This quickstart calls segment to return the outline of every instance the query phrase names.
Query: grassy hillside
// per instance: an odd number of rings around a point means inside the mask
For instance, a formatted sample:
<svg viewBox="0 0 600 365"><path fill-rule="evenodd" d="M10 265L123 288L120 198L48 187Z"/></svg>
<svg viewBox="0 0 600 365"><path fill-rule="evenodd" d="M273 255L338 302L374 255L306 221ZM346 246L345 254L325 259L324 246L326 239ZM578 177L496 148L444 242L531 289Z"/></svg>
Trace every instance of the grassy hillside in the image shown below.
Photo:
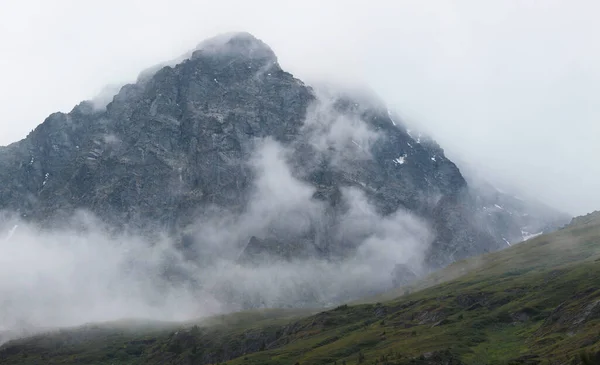
<svg viewBox="0 0 600 365"><path fill-rule="evenodd" d="M582 356L590 364L600 364L595 354L600 353L600 219L591 216L553 234L542 236L499 252L458 262L410 287L400 289L377 298L319 313L308 313L303 311L269 310L247 312L213 318L197 324L131 326L110 324L83 327L11 342L0 348L0 364L262 364L446 364L580 364Z"/></svg>

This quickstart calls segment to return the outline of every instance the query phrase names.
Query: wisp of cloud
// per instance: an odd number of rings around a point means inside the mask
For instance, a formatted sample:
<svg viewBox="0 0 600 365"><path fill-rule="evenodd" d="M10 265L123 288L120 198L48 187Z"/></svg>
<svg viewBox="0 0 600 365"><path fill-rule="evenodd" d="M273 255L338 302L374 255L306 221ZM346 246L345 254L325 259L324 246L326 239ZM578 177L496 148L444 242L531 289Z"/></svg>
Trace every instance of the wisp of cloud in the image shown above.
<svg viewBox="0 0 600 365"><path fill-rule="evenodd" d="M341 189L342 209L334 210L325 202L314 197L316 188L302 179L308 174L295 164L295 144L284 145L271 138L255 140L253 151L246 163L254 176L248 200L241 211L228 211L222 208L206 207L188 230L194 242L182 249L178 238L162 233L151 238L136 231L116 232L87 212L80 212L59 227L43 228L5 214L2 220L0 246L0 330L16 332L130 318L179 321L250 308L265 307L323 307L391 289L394 265L405 264L417 273L423 270L421 263L433 237L427 224L402 209L388 216L382 216L359 188L347 187ZM317 160L325 158L336 168L343 169L349 160L370 158L369 149L381 136L358 117L342 115L333 109L333 97L320 93L308 114L303 129L303 143L314 149ZM290 246L300 254L256 263L245 263L239 260L252 237ZM312 166L310 162L301 167L309 170Z"/></svg>

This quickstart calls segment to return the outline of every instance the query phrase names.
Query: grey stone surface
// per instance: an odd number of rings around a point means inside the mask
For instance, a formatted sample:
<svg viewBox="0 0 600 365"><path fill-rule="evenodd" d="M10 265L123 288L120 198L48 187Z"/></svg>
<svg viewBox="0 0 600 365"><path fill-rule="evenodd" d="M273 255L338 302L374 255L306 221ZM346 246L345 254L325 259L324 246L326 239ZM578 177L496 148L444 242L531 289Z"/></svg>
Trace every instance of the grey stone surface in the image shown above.
<svg viewBox="0 0 600 365"><path fill-rule="evenodd" d="M414 136L379 103L349 95L338 94L328 111L349 120L359 120L377 139L365 146L347 138L344 144L331 146L323 152L310 140L320 133L319 124L310 125L305 122L308 116L328 118L313 111L320 101L316 91L280 68L273 50L249 34L242 33L229 38L217 38L205 42L179 63L147 71L140 76L137 83L124 86L104 110L96 109L91 102L82 102L69 113L53 113L23 140L0 149L0 209L18 212L23 219L51 225L79 209L90 210L113 227L146 230L164 230L179 236L210 206L238 214L247 208L256 174L248 163L260 140L269 137L289 151L288 161L294 177L314 188L313 200L325 206L325 215L317 221L309 222L310 228L300 233L270 229L260 238L249 232L246 238L248 256L259 256L264 252L287 259L315 256L330 259L356 247L332 233L347 208L343 192L347 187L361 191L383 217L405 210L427 221L434 230L435 238L428 252L428 262L435 268L455 260L506 247L505 239L515 236L522 226L526 208L513 208L519 214L500 212L492 216L480 212L493 200L470 189L458 168L435 142L423 136ZM556 225L542 219L549 230Z"/></svg>

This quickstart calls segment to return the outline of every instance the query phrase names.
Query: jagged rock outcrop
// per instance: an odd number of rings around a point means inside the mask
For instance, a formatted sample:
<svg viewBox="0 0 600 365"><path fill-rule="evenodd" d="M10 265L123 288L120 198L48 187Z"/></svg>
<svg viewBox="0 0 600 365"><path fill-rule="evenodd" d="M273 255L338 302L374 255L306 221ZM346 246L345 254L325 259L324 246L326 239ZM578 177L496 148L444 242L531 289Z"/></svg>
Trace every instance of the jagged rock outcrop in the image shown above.
<svg viewBox="0 0 600 365"><path fill-rule="evenodd" d="M233 215L248 212L260 173L250 162L261 142L268 138L285 151L285 162L292 176L310 191L309 209L287 210L264 224L258 232L250 230L233 238L242 249L242 261L268 252L285 259L310 256L332 258L355 249L370 233L369 226L352 237L340 221L351 210L350 193L364 196L378 217L388 217L400 211L407 211L428 223L433 230L434 239L426 259L435 268L454 260L505 247L503 233L488 229L477 216L478 203L458 168L435 142L421 135L414 135L380 103L352 94L338 94L326 98L281 68L273 51L261 41L248 34L242 33L208 40L179 63L153 69L143 73L135 84L125 85L103 110L91 102L82 102L69 113L53 113L23 140L0 149L0 209L16 212L25 219L50 225L80 209L88 209L112 226L151 230L162 229L178 235L185 231L182 246L193 247L194 241L206 238L194 236L194 223L208 211L228 212Z"/></svg>
<svg viewBox="0 0 600 365"><path fill-rule="evenodd" d="M574 225L584 225L597 222L600 218L600 211L595 211L585 215L574 217L569 224L569 226Z"/></svg>

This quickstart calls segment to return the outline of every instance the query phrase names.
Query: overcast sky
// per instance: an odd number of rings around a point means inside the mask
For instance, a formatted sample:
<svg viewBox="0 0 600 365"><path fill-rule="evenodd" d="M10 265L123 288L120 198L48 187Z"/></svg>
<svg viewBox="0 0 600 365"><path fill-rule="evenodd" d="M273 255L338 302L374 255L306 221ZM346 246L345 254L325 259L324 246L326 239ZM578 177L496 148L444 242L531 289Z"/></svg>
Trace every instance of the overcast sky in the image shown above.
<svg viewBox="0 0 600 365"><path fill-rule="evenodd" d="M205 38L224 32L243 30L251 32L274 48L284 68L307 80L323 78L366 83L408 120L423 126L440 142L450 157L467 161L499 184L511 184L557 208L576 215L600 208L600 73L600 21L600 2L594 0L380 1L275 1L110 0L96 1L66 0L0 0L0 146L19 140L54 111L68 111L81 100L91 98L106 85L132 81L142 69L183 54Z"/></svg>

